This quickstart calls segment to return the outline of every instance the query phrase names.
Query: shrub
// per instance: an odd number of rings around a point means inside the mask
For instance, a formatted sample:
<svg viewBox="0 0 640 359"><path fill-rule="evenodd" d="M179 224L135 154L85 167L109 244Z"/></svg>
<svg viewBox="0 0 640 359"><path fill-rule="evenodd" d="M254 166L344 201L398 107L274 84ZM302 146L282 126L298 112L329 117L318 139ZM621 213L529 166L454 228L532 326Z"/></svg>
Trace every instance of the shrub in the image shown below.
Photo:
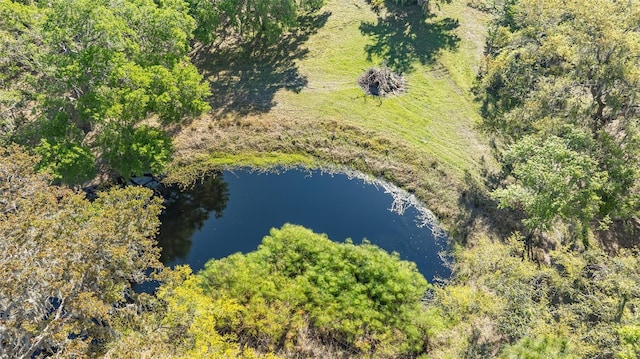
<svg viewBox="0 0 640 359"><path fill-rule="evenodd" d="M426 330L421 299L428 287L427 282L418 271L414 263L400 260L396 254L390 254L366 242L360 245L333 242L326 237L299 226L287 224L280 229L272 229L256 252L245 254L236 254L221 260L211 260L200 274L205 285L205 291L215 298L231 298L244 306L239 323L225 323L218 328L228 331L263 349L291 348L295 346L298 332L303 329L310 329L325 343L339 344L352 352L394 356L405 354L415 355L424 351Z"/></svg>

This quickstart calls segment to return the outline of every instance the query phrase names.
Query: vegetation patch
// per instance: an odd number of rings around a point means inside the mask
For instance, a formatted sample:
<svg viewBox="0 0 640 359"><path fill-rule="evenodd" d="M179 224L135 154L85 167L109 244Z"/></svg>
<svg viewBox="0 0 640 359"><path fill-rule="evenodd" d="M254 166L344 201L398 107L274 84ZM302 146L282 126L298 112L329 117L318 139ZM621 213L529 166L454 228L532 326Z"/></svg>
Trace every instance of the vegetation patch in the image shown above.
<svg viewBox="0 0 640 359"><path fill-rule="evenodd" d="M257 251L246 254L235 254L226 258L208 262L200 275L206 292L216 300L232 299L244 308L234 320L219 323L218 330L236 335L240 341L260 350L302 350L299 333L306 327L315 340L357 355L367 354L377 357L415 356L424 352L426 333L421 299L429 285L418 271L414 263L400 260L398 255L391 255L371 244L335 243L326 237L299 226L287 224L280 229L272 229Z"/></svg>
<svg viewBox="0 0 640 359"><path fill-rule="evenodd" d="M188 187L196 183L202 176L217 170L237 168L244 167L257 170L287 169L296 167L311 168L323 167L323 165L316 159L306 154L297 154L273 152L265 153L247 151L239 154L223 153L212 153L208 155L203 155L182 163L174 163L164 180L167 183L175 183L179 184L183 187ZM172 168L176 165L176 169Z"/></svg>

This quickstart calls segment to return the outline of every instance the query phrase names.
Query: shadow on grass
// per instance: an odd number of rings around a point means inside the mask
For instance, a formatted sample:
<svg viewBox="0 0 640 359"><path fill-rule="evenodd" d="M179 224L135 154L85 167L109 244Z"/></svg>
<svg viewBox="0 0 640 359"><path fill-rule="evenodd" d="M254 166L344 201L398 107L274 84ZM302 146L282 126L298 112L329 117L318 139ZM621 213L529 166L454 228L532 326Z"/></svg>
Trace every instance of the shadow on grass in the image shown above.
<svg viewBox="0 0 640 359"><path fill-rule="evenodd" d="M308 50L302 46L306 40L326 23L331 13L325 12L303 17L297 30L283 36L274 44L266 44L262 38L256 38L252 42L237 46L230 46L220 49L202 48L193 55L192 60L203 74L210 82L213 95L209 100L214 113L221 115L232 113L246 114L267 112L275 105L274 96L278 90L284 89L298 93L308 84L307 78L300 74L295 61L303 58L308 54Z"/></svg>
<svg viewBox="0 0 640 359"><path fill-rule="evenodd" d="M360 26L361 34L374 38L374 43L365 47L370 62L374 55L386 61L386 65L396 72L403 73L413 71L413 64L417 61L424 65L434 62L437 55L441 50L457 48L460 38L452 32L459 26L459 21L451 18L436 19L434 15L426 18L421 7L416 5L399 5L391 0L385 0L385 6L387 10L384 17L379 17L376 23L369 23L363 22Z"/></svg>

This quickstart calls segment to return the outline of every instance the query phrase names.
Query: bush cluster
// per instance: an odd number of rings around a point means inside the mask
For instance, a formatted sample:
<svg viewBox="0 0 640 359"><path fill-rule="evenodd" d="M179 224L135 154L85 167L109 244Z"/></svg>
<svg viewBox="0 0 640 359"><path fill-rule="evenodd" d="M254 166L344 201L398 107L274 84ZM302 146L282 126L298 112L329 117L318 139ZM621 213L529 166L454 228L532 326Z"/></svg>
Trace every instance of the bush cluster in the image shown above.
<svg viewBox="0 0 640 359"><path fill-rule="evenodd" d="M400 260L397 255L391 255L371 244L336 243L321 235L299 226L286 225L279 229L273 229L256 252L245 254L236 254L223 259L210 261L201 273L206 292L215 298L232 298L243 306L239 321L220 323L218 330L237 335L241 341L265 350L277 350L281 348L292 348L298 345L298 332L310 329L314 337L325 343L356 353L375 353L380 356L415 355L424 351L426 330L421 299L428 287L427 282L418 271L414 263Z"/></svg>

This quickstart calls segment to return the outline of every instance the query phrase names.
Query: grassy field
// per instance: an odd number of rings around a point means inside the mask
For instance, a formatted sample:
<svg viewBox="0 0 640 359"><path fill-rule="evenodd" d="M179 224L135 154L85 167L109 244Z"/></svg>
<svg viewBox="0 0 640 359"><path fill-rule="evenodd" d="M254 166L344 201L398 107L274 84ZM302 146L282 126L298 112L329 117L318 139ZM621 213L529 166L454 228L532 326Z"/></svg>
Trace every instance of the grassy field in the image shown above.
<svg viewBox="0 0 640 359"><path fill-rule="evenodd" d="M308 167L334 165L345 166L390 180L422 198L450 230L464 233L463 227L481 224L475 208L483 191L483 174L495 168L487 142L475 129L480 117L470 91L482 51L487 16L459 1L433 9L434 15L425 20L418 6L397 7L394 1L387 1L387 7L376 14L364 0L327 0L327 4L319 13L304 20L300 30L286 36L275 46L247 46L243 48L199 50L192 58L212 84L211 113L175 131L176 159L169 178L182 180L204 169L215 167L253 166L262 167L303 165ZM383 99L364 95L356 80L367 68L384 64L405 76L409 87L407 93Z"/></svg>

